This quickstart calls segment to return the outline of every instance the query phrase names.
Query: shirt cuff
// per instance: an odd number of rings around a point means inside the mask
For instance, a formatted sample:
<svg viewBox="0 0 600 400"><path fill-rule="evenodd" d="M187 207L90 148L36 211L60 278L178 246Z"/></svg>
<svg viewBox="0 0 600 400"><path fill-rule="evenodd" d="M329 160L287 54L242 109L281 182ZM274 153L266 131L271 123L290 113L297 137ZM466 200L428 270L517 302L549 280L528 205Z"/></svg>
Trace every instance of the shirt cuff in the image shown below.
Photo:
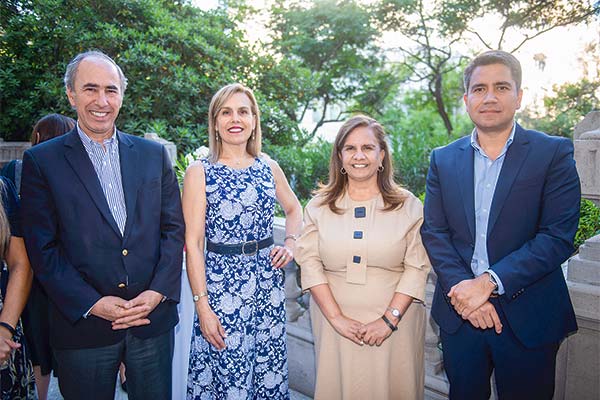
<svg viewBox="0 0 600 400"><path fill-rule="evenodd" d="M489 269L485 271L483 271L489 273L495 280L498 286L497 293L498 291L498 295L502 295L505 294L504 286L503 286L502 282L498 276L493 270Z"/></svg>
<svg viewBox="0 0 600 400"><path fill-rule="evenodd" d="M86 319L88 318L90 314L92 309L95 306L92 306L87 312L83 314L83 318Z"/></svg>

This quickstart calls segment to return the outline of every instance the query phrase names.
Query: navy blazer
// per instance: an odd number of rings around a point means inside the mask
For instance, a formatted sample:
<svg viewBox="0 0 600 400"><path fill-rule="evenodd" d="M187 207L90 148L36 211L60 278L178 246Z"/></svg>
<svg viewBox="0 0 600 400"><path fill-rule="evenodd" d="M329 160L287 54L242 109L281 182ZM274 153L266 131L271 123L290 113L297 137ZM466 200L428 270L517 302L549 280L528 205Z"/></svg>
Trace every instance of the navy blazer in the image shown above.
<svg viewBox="0 0 600 400"><path fill-rule="evenodd" d="M499 297L499 303L513 332L523 345L530 348L557 342L577 329L575 316L560 265L573 253L573 241L578 225L580 201L580 184L573 157L573 146L570 140L524 129L517 124L513 143L509 147L499 176L490 211L487 238L487 245L490 268L498 275L505 288L505 294ZM432 152L424 208L424 221L421 231L423 241L438 278L432 306L432 316L443 331L451 334L457 331L464 321L454 310L447 295L451 287L463 280L475 278L470 266L475 242L474 178L474 150L470 143L470 135Z"/></svg>
<svg viewBox="0 0 600 400"><path fill-rule="evenodd" d="M179 187L166 150L162 145L118 131L120 164L127 215L123 236L112 215L93 166L75 128L67 134L33 147L25 152L21 193L24 237L29 257L36 276L50 297L50 337L52 345L57 348L84 348L104 346L116 343L124 337L126 330L113 331L109 321L94 316L82 317L102 296L116 296L130 300L149 288L167 296L168 300L159 304L149 316L151 323L145 326L130 328L131 333L140 338L152 337L172 329L178 320L176 305L179 301L184 229Z"/></svg>

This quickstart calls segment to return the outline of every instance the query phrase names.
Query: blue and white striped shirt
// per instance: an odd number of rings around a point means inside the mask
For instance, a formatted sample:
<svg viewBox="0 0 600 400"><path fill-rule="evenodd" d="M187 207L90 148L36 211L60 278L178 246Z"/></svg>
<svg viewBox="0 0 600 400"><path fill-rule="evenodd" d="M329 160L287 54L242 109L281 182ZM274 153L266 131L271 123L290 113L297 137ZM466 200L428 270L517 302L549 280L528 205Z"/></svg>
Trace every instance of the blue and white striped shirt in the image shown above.
<svg viewBox="0 0 600 400"><path fill-rule="evenodd" d="M116 130L110 138L104 140L102 144L94 141L83 132L77 123L77 128L79 136L88 155L93 165L110 209L112 215L119 228L121 234L123 234L127 217L120 166L119 145Z"/></svg>
<svg viewBox="0 0 600 400"><path fill-rule="evenodd" d="M493 161L487 156L485 152L479 145L477 139L477 131L475 128L471 135L471 146L475 149L474 154L474 190L475 222L476 228L474 253L471 262L471 267L475 276L479 276L485 272L491 273L498 285L498 294L504 294L504 288L502 282L494 271L489 268L489 261L487 247L487 235L489 219L489 213L500 172L502 168L506 153L514 138L515 130L515 125L514 123L511 133L500 155Z"/></svg>

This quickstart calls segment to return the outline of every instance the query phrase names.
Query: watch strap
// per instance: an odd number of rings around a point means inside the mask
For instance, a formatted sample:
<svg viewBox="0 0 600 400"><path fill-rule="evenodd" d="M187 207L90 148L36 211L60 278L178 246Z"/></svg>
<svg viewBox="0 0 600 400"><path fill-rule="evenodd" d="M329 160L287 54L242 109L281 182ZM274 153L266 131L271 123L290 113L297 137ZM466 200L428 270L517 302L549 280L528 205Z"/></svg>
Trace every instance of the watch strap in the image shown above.
<svg viewBox="0 0 600 400"><path fill-rule="evenodd" d="M389 319L384 315L382 315L382 319L388 326L392 331L393 332L397 330L398 329L397 326L393 325Z"/></svg>

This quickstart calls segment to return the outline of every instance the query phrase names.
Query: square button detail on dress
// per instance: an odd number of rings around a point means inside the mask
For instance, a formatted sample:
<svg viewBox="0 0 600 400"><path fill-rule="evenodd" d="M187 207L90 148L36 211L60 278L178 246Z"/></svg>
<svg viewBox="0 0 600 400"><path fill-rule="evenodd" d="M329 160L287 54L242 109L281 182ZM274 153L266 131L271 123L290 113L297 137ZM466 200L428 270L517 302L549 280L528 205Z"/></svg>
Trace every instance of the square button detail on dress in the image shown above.
<svg viewBox="0 0 600 400"><path fill-rule="evenodd" d="M355 219L356 218L365 218L366 216L366 207L362 206L363 207L355 207L354 212Z"/></svg>

